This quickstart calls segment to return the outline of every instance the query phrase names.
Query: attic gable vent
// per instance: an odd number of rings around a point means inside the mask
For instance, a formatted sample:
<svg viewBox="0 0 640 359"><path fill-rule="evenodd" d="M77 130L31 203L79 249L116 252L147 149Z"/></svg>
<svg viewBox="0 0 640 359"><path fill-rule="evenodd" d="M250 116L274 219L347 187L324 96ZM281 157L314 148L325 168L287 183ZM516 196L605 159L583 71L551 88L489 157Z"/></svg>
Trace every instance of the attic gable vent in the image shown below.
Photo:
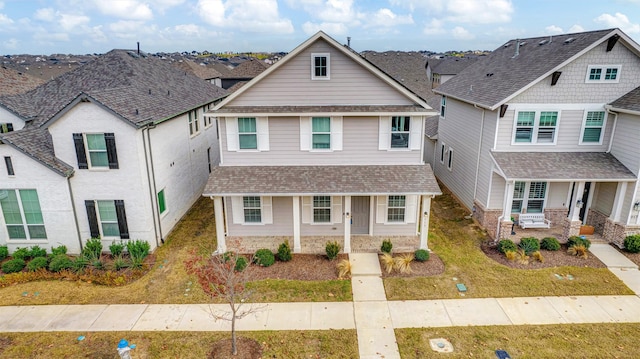
<svg viewBox="0 0 640 359"><path fill-rule="evenodd" d="M572 37L567 39L564 42L564 44L568 44L573 42L574 40L575 42L575 38Z"/></svg>
<svg viewBox="0 0 640 359"><path fill-rule="evenodd" d="M545 39L541 41L538 43L539 46L547 44L549 41L548 39Z"/></svg>

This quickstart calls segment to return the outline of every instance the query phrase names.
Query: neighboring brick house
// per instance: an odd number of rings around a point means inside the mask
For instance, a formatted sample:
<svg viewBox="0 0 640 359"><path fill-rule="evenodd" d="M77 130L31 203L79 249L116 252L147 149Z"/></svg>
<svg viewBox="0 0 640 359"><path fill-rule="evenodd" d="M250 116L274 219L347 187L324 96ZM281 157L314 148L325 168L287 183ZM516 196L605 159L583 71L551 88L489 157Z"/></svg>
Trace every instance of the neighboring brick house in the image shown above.
<svg viewBox="0 0 640 359"><path fill-rule="evenodd" d="M295 252L322 253L328 240L338 240L345 251L378 251L383 240L390 237L396 250L413 250L427 247L431 198L441 193L430 166L422 162L424 119L435 112L418 96L354 52L320 31L212 109L209 115L219 118L221 162L213 171L203 195L213 200L219 252L229 249L248 252L264 247L274 250L287 239Z"/></svg>
<svg viewBox="0 0 640 359"><path fill-rule="evenodd" d="M517 220L520 213L542 213L554 226L560 226L563 239L578 234L582 224L590 224L607 240L619 243L625 235L638 230L639 193L638 180L638 141L624 136L637 132L639 123L627 115L619 116L612 108L623 110L631 104L623 96L640 85L640 47L618 28L580 33L509 40L485 58L468 67L456 76L433 90L442 96L440 116L437 126L437 153L432 159L435 174L475 215L491 236L497 239L510 237L512 218Z"/></svg>
<svg viewBox="0 0 640 359"><path fill-rule="evenodd" d="M0 208L0 245L8 245L10 250L35 245L46 248L65 245L71 253L79 253L84 242L91 237L101 237L105 249L113 242L134 239L146 240L155 248L202 193L210 172L218 161L216 126L202 113L226 95L226 91L171 66L168 62L133 51L114 50L24 94L0 97L0 122L12 124L13 131L0 134Z"/></svg>

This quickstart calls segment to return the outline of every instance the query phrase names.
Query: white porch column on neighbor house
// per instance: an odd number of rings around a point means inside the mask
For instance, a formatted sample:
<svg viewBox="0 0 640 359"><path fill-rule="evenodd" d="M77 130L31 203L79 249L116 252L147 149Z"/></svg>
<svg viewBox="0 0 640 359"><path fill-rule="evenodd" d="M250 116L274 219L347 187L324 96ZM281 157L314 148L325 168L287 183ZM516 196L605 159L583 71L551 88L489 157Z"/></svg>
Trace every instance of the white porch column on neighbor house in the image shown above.
<svg viewBox="0 0 640 359"><path fill-rule="evenodd" d="M616 193L613 205L611 214L609 218L615 222L619 222L621 213L622 207L626 193L628 182L619 182L617 186Z"/></svg>
<svg viewBox="0 0 640 359"><path fill-rule="evenodd" d="M503 204L503 211L502 216L503 220L509 219L510 221L511 215L511 211L513 203L514 183L516 182L512 181L507 181L505 185L505 192L504 196L505 200Z"/></svg>
<svg viewBox="0 0 640 359"><path fill-rule="evenodd" d="M586 205L586 203L582 203L582 197L584 192L585 184L584 180L579 182L578 181L575 190L575 196L571 204L571 209L570 218L572 222L580 220L579 216L581 207ZM581 206L577 205L580 200Z"/></svg>
<svg viewBox="0 0 640 359"><path fill-rule="evenodd" d="M422 198L422 207L421 205L422 210L420 214L421 216L420 242L419 249L431 250L428 247L429 218L430 214L430 207L432 196L423 195Z"/></svg>
<svg viewBox="0 0 640 359"><path fill-rule="evenodd" d="M292 196L293 214L293 229L294 247L293 249L294 253L300 253L301 251L300 225L301 221L300 220L300 196Z"/></svg>
<svg viewBox="0 0 640 359"><path fill-rule="evenodd" d="M216 253L226 253L226 244L225 231L224 216L222 200L222 197L216 196L212 197L214 205L214 217L216 225L216 238L217 246Z"/></svg>
<svg viewBox="0 0 640 359"><path fill-rule="evenodd" d="M351 196L345 196L344 199L344 239L344 244L343 249L344 253L350 253L351 251L350 234L351 236L351 219L352 215L351 206Z"/></svg>

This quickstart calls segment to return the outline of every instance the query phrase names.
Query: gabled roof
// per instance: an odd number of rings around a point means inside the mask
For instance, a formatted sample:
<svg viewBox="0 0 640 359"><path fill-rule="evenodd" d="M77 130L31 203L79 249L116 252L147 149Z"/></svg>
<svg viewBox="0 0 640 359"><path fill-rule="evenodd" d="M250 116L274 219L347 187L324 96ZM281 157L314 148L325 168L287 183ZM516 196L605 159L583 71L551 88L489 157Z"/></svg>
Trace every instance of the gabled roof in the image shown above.
<svg viewBox="0 0 640 359"><path fill-rule="evenodd" d="M640 56L640 46L618 29L603 30L561 35L529 38L509 41L495 50L483 59L468 67L460 73L433 91L437 93L493 110L547 77L564 66L600 44L615 36L619 36L618 46L626 46Z"/></svg>
<svg viewBox="0 0 640 359"><path fill-rule="evenodd" d="M213 111L217 110L241 95L247 90L260 81L295 57L314 43L321 39L325 41L331 46L369 71L374 75L412 100L428 109L429 107L425 101L402 84L369 62L361 56L346 46L342 45L332 38L320 30L314 35L301 44L273 65L254 78L248 83L230 95L214 107Z"/></svg>
<svg viewBox="0 0 640 359"><path fill-rule="evenodd" d="M251 79L257 76L267 69L269 65L262 61L257 59L251 59L241 63L241 64L232 69L228 75L223 76L223 78L234 79Z"/></svg>
<svg viewBox="0 0 640 359"><path fill-rule="evenodd" d="M0 103L28 121L34 120L33 125L38 126L49 120L61 111L81 93L86 93L133 124L140 125L152 121L159 121L167 119L227 95L225 90L204 81L193 75L175 68L169 62L153 57L138 56L135 51L113 50L108 53L72 71L66 73L24 94L0 97Z"/></svg>
<svg viewBox="0 0 640 359"><path fill-rule="evenodd" d="M614 101L610 104L609 108L615 111L624 112L640 115L640 86L631 91Z"/></svg>
<svg viewBox="0 0 640 359"><path fill-rule="evenodd" d="M32 128L1 134L0 135L0 142L10 145L26 155L36 160L60 175L68 178L74 171L72 166L57 158L54 153L51 137L48 131L40 128Z"/></svg>
<svg viewBox="0 0 640 359"><path fill-rule="evenodd" d="M35 88L45 82L45 81L36 77L2 66L0 69L0 95L12 95L26 92Z"/></svg>
<svg viewBox="0 0 640 359"><path fill-rule="evenodd" d="M204 80L208 80L222 77L222 74L214 68L212 67L197 63L194 61L188 59L184 59L184 60L172 63L177 67L183 70L188 71L192 73L199 78Z"/></svg>
<svg viewBox="0 0 640 359"><path fill-rule="evenodd" d="M455 75L459 73L467 67L477 62L481 58L475 56L471 57L467 56L468 57L447 57L443 59L432 67L432 73L435 73L443 75Z"/></svg>

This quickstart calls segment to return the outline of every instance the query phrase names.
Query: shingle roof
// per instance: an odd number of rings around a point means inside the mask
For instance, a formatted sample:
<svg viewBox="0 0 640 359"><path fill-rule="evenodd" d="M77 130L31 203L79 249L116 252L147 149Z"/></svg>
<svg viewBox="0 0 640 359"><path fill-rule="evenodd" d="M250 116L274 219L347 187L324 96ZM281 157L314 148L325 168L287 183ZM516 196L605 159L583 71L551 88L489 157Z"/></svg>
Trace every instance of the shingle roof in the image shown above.
<svg viewBox="0 0 640 359"><path fill-rule="evenodd" d="M424 108L417 105L344 105L322 106L316 106L226 106L212 112L223 115L231 113L279 113L283 114L290 113L337 113L341 112L358 113L389 112L429 112Z"/></svg>
<svg viewBox="0 0 640 359"><path fill-rule="evenodd" d="M609 153L597 152L491 152L495 162L507 179L514 180L544 180L551 181L555 180L564 181L568 180L575 181L592 181L635 180L636 176L613 156Z"/></svg>
<svg viewBox="0 0 640 359"><path fill-rule="evenodd" d="M202 196L235 195L288 195L337 194L428 194L439 195L441 191L430 167L428 164L423 165L321 166L218 166L213 169Z"/></svg>
<svg viewBox="0 0 640 359"><path fill-rule="evenodd" d="M40 128L34 128L0 134L0 141L12 145L22 152L40 162L59 174L66 177L70 176L74 171L73 167L57 158L54 153L51 137L48 131Z"/></svg>
<svg viewBox="0 0 640 359"><path fill-rule="evenodd" d="M66 73L29 92L20 95L0 97L0 102L26 119L36 119L35 124L39 125L51 118L82 93L86 93L134 124L138 124L152 120L159 120L168 118L224 96L228 93L222 89L173 67L169 62L153 57L134 57L135 51L113 50L108 53L72 71Z"/></svg>
<svg viewBox="0 0 640 359"><path fill-rule="evenodd" d="M269 65L260 60L255 59L251 59L243 62L232 70L228 75L223 76L223 78L236 78L251 79L258 75L268 68Z"/></svg>
<svg viewBox="0 0 640 359"><path fill-rule="evenodd" d="M449 75L455 75L459 73L467 67L477 62L480 58L475 56L471 57L447 57L443 59L432 67L432 73L435 73Z"/></svg>
<svg viewBox="0 0 640 359"><path fill-rule="evenodd" d="M611 103L611 106L618 109L622 109L640 112L640 87L638 87L624 95L618 99Z"/></svg>
<svg viewBox="0 0 640 359"><path fill-rule="evenodd" d="M504 45L499 47L486 57L469 66L457 75L438 87L435 92L490 108L495 108L512 95L556 68L594 43L616 30L614 29L603 30L561 35L520 39L519 54L514 57L517 46L517 40L510 40Z"/></svg>
<svg viewBox="0 0 640 359"><path fill-rule="evenodd" d="M26 92L35 88L45 82L45 81L36 77L14 70L3 67L0 67L0 95L12 95Z"/></svg>
<svg viewBox="0 0 640 359"><path fill-rule="evenodd" d="M431 116L426 118L425 121L425 135L430 138L438 134L439 116L440 115L434 115L436 116Z"/></svg>
<svg viewBox="0 0 640 359"><path fill-rule="evenodd" d="M214 68L209 66L199 64L194 61L187 59L180 61L174 62L173 65L185 71L189 71L193 74L201 79L206 80L222 77L222 74Z"/></svg>

